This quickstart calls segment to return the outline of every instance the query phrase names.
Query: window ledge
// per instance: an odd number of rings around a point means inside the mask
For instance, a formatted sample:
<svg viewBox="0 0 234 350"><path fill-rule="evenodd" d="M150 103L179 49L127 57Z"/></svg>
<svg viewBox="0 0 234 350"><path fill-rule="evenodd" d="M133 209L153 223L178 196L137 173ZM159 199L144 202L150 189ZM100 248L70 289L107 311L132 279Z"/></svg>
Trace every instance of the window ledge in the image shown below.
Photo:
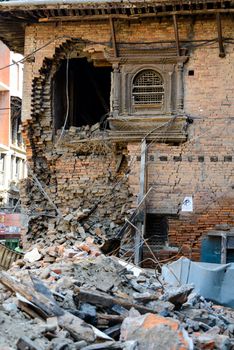
<svg viewBox="0 0 234 350"><path fill-rule="evenodd" d="M139 117L133 116L112 117L108 118L111 130L109 135L113 138L121 138L131 140L139 140L147 135L147 139L153 139L158 138L158 142L183 142L187 140L187 128L188 124L186 115L162 115L158 116L143 116Z"/></svg>

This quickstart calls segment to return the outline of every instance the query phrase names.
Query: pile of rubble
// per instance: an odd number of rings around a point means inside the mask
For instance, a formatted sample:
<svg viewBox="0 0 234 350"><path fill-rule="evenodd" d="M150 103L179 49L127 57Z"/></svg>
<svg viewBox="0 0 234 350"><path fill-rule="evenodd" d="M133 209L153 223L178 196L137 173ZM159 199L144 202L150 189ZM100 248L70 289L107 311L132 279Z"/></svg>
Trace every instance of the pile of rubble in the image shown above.
<svg viewBox="0 0 234 350"><path fill-rule="evenodd" d="M53 247L52 249L56 246L62 245L66 247L73 247L79 242L84 242L88 239L98 245L102 244L108 240L118 235L122 228L123 227L110 220L100 220L95 217L89 217L90 211L89 209L79 209L74 211L70 211L61 218L51 219L47 225L46 229L39 229L35 232L30 229L23 235L23 243L25 250L30 250L34 246ZM125 214L129 216L130 210ZM40 221L37 216L36 221ZM43 223L43 218L40 219Z"/></svg>
<svg viewBox="0 0 234 350"><path fill-rule="evenodd" d="M57 142L59 145L59 141L62 139L62 142L65 143L68 141L70 142L70 138L71 136L79 138L81 140L85 139L86 140L92 137L103 138L104 129L106 129L107 123L107 122L102 123L104 124L97 123L93 125L86 125L78 127L72 126L67 130L63 130L63 133L61 138L61 134L62 130L58 130L57 133Z"/></svg>
<svg viewBox="0 0 234 350"><path fill-rule="evenodd" d="M43 248L38 246L31 251L25 254L24 259L17 261L8 272L0 272L0 298L1 302L0 319L0 348L7 350L14 349L27 350L52 350L81 349L85 350L118 349L132 350L177 349L181 350L192 349L234 349L234 310L214 305L195 293L192 285L183 285L177 288L165 284L161 277L157 272L145 270L115 257L104 256L96 245L89 239L82 243L75 245L71 248L61 246ZM48 261L47 256L55 258Z"/></svg>

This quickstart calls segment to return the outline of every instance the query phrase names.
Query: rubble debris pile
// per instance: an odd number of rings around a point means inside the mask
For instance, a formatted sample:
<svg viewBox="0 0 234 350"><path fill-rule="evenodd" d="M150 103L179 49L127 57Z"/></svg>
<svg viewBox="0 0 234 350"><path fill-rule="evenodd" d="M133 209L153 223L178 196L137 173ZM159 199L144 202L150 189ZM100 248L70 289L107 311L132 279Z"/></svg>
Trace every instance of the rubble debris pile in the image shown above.
<svg viewBox="0 0 234 350"><path fill-rule="evenodd" d="M89 350L113 349L136 350L151 350L158 349L162 350L223 349L232 349L234 345L234 310L214 305L193 291L193 286L184 284L177 288L166 284L161 277L152 270L145 270L115 257L103 256L97 246L89 238L85 243L81 243L69 248L62 246L44 248L39 246L24 255L24 259L18 260L8 272L0 272L0 297L1 301L0 320L0 348L7 350L13 349L54 350L78 349ZM9 331L14 328L14 332Z"/></svg>

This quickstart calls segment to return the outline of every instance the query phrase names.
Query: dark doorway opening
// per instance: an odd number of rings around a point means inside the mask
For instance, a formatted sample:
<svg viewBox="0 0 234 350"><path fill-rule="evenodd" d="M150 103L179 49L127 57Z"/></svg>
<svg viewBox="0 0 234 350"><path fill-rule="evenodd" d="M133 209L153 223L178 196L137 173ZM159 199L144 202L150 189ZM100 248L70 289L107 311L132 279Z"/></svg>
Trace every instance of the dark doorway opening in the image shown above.
<svg viewBox="0 0 234 350"><path fill-rule="evenodd" d="M110 107L111 72L112 68L110 67L96 67L85 58L76 58L78 59L63 60L59 69L56 73L53 82L53 103L54 125L55 130L60 129L64 126L69 104L69 111L65 129L67 129L71 126L79 127L85 125L92 125L102 121L107 113L109 113ZM66 102L69 98L69 103Z"/></svg>
<svg viewBox="0 0 234 350"><path fill-rule="evenodd" d="M147 214L146 219L146 224L145 237L147 241L150 246L154 246L161 247L165 245L168 239L168 219L167 217L163 215Z"/></svg>

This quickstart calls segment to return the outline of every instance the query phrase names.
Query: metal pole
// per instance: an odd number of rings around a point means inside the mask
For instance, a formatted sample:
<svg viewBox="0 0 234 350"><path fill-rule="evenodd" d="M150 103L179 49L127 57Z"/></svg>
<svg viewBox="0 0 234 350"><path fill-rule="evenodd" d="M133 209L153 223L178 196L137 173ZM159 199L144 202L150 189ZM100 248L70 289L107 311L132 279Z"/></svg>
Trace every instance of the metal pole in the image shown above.
<svg viewBox="0 0 234 350"><path fill-rule="evenodd" d="M143 249L143 243L142 236L144 236L145 224L145 218L146 214L145 207L145 203L143 208L139 213L138 221L136 225L137 229L135 233L135 247L134 262L136 265L140 265L142 259ZM142 142L141 147L141 154L140 175L140 187L139 191L138 204L141 202L144 197L145 193L146 185L146 155L147 147L146 140L145 138Z"/></svg>

